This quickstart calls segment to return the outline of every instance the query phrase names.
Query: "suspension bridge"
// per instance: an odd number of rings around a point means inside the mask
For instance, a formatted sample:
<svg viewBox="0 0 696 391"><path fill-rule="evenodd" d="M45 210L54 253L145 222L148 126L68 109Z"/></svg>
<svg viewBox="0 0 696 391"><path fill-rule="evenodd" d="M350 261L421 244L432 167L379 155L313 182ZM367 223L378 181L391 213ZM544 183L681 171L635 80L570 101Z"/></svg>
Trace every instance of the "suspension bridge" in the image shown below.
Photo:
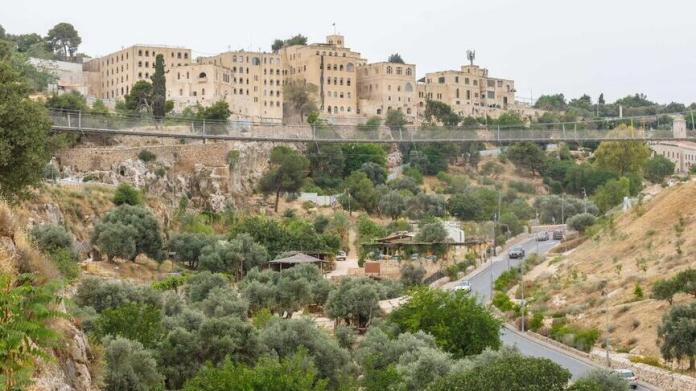
<svg viewBox="0 0 696 391"><path fill-rule="evenodd" d="M660 125L658 116L619 118L573 122L516 126L503 126L499 125L449 128L443 127L418 127L409 125L398 129L381 126L373 127L364 125L344 124L324 124L319 126L272 123L260 123L245 121L210 121L179 118L168 118L158 121L151 117L141 116L91 114L73 111L49 110L53 131L108 136L130 136L209 140L224 140L254 142L308 143L381 143L385 144L400 143L414 144L425 143L459 143L478 142L494 144L506 144L525 141L543 143L615 141L696 141L696 131L687 131L683 118L677 117L673 123ZM609 130L621 123L632 125L636 128L631 132L617 132Z"/></svg>

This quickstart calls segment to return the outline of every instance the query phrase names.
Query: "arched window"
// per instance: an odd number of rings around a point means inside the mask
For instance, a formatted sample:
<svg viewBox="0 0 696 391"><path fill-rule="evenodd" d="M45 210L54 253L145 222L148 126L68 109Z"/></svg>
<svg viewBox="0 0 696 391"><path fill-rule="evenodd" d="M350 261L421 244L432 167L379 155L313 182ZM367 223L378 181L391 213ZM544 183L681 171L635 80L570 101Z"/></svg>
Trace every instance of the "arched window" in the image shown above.
<svg viewBox="0 0 696 391"><path fill-rule="evenodd" d="M346 64L346 71L349 72L353 72L354 70L354 65L353 63L350 63ZM367 73L367 69L366 68L365 73Z"/></svg>
<svg viewBox="0 0 696 391"><path fill-rule="evenodd" d="M392 68L391 66L387 66L386 72L388 73L386 74L392 74Z"/></svg>
<svg viewBox="0 0 696 391"><path fill-rule="evenodd" d="M407 92L411 92L413 91L413 87L412 87L411 83L409 83L407 82L404 87L404 90Z"/></svg>
<svg viewBox="0 0 696 391"><path fill-rule="evenodd" d="M261 62L259 58L257 57L253 57L252 60L252 65L260 65Z"/></svg>
<svg viewBox="0 0 696 391"><path fill-rule="evenodd" d="M407 108L406 112L410 115L411 113L411 108Z"/></svg>
<svg viewBox="0 0 696 391"><path fill-rule="evenodd" d="M412 72L411 68L406 68L406 75L411 76Z"/></svg>
<svg viewBox="0 0 696 391"><path fill-rule="evenodd" d="M201 72L198 77L200 78L198 79L203 79L207 77L206 73L205 72Z"/></svg>

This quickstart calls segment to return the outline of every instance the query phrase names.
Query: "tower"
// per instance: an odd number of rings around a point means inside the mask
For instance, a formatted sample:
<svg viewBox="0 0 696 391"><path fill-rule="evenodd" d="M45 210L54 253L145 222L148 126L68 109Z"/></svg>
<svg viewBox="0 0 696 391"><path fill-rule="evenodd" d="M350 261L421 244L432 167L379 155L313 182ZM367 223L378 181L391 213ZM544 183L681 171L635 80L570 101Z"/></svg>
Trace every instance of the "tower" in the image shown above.
<svg viewBox="0 0 696 391"><path fill-rule="evenodd" d="M686 122L684 118L680 115L673 117L673 137L679 139L685 139L687 136Z"/></svg>

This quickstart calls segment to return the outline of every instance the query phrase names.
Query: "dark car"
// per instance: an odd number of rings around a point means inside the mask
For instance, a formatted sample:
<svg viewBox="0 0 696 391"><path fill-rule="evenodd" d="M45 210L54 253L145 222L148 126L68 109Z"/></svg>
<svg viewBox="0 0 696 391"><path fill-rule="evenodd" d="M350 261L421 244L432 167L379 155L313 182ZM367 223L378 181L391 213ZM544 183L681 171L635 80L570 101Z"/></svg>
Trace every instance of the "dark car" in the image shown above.
<svg viewBox="0 0 696 391"><path fill-rule="evenodd" d="M525 254L525 250L521 247L518 246L512 247L508 253L509 258L513 259L516 258L524 258Z"/></svg>
<svg viewBox="0 0 696 391"><path fill-rule="evenodd" d="M553 240L563 240L564 238L564 232L561 230L557 230L553 232Z"/></svg>

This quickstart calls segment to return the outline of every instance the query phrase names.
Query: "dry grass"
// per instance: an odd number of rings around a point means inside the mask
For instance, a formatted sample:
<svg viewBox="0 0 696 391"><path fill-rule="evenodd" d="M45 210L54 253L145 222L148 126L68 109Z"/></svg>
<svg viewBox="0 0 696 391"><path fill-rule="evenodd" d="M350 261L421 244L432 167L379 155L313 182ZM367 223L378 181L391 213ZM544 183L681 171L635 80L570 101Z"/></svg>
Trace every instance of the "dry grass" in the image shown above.
<svg viewBox="0 0 696 391"><path fill-rule="evenodd" d="M614 329L611 336L615 341L611 345L639 354L660 355L656 340L656 330L661 321L662 314L668 309L668 303L646 299L638 300L633 293L636 283L640 285L646 298L650 296L651 286L656 280L670 277L682 270L696 265L693 260L696 253L696 237L688 234L696 229L696 207L692 204L696 196L696 183L689 182L681 184L662 192L649 201L643 203L641 213L627 213L616 217L614 224L578 246L560 261L554 273L539 274L538 282L548 293L548 297L556 298L546 303L550 311L566 312L570 309L586 303L594 303L589 308L576 316L578 322L605 330L608 307L610 323ZM681 216L684 222L684 233L680 238L681 255L677 250L678 237L675 227ZM674 302L688 302L692 300L685 295L678 295ZM622 309L630 301L630 309ZM636 327L634 319L640 320L640 324Z"/></svg>

